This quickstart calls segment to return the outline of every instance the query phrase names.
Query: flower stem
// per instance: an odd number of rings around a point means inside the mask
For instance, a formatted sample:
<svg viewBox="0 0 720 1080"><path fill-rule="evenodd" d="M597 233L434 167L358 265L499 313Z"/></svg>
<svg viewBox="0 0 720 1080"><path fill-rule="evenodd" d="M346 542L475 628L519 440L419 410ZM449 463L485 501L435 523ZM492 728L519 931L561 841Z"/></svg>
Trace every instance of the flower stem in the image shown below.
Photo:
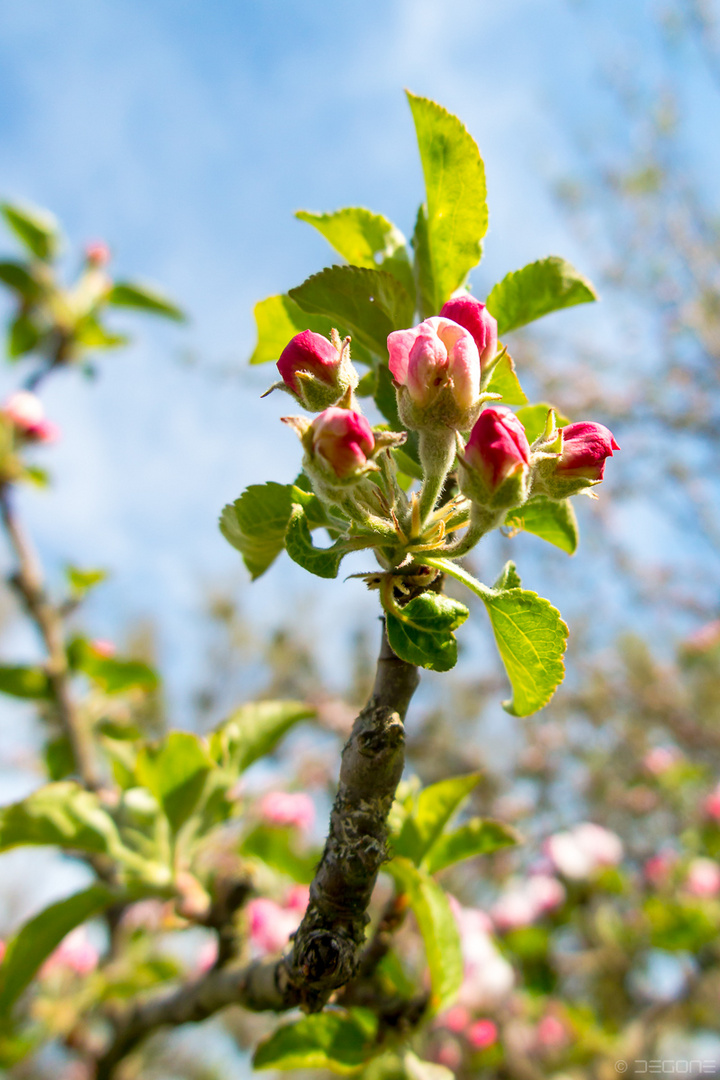
<svg viewBox="0 0 720 1080"><path fill-rule="evenodd" d="M420 496L420 529L425 526L436 505L446 478L455 458L456 442L454 431L448 429L440 431L422 431L419 435L419 455L423 468L424 480Z"/></svg>

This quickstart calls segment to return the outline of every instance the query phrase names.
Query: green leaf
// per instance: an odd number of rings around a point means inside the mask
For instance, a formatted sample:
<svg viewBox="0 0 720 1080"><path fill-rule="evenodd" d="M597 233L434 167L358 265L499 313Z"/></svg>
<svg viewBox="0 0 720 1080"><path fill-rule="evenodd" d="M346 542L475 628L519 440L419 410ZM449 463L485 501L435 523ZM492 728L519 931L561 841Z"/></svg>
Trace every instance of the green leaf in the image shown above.
<svg viewBox="0 0 720 1080"><path fill-rule="evenodd" d="M154 288L143 284L127 282L116 282L107 297L106 302L115 306L131 308L166 317L181 322L187 318L180 308Z"/></svg>
<svg viewBox="0 0 720 1080"><path fill-rule="evenodd" d="M266 571L285 546L285 536L294 504L302 505L311 528L325 525L327 520L323 507L317 497L294 486L269 482L262 485L252 485L234 502L223 509L220 520L220 530L231 545L241 552L245 564L254 580Z"/></svg>
<svg viewBox="0 0 720 1080"><path fill-rule="evenodd" d="M21 311L10 324L8 339L8 356L12 359L16 359L34 350L41 339L41 331L30 315Z"/></svg>
<svg viewBox="0 0 720 1080"><path fill-rule="evenodd" d="M292 829L265 825L259 825L248 834L243 841L240 850L243 855L257 858L300 884L310 884L321 856L321 851L313 849L299 853L296 849L296 838Z"/></svg>
<svg viewBox="0 0 720 1080"><path fill-rule="evenodd" d="M387 611L386 618L388 639L394 652L405 661L438 671L449 671L457 662L457 644L452 632L468 618L468 609L460 603L440 594L426 591L412 600L402 610L402 617Z"/></svg>
<svg viewBox="0 0 720 1080"><path fill-rule="evenodd" d="M416 865L420 865L424 857L440 836L448 822L459 807L481 780L481 773L474 773L463 776L450 778L428 786L419 793L414 808L405 820L399 836L393 840L393 848L396 854L409 858Z"/></svg>
<svg viewBox="0 0 720 1080"><path fill-rule="evenodd" d="M506 526L515 531L527 531L549 542L571 555L577 550L579 537L578 526L574 508L569 500L556 501L543 497L537 497L522 506L509 512L505 522Z"/></svg>
<svg viewBox="0 0 720 1080"><path fill-rule="evenodd" d="M360 1068L373 1054L378 1022L368 1010L352 1009L347 1012L329 1010L304 1017L292 1023L281 1026L260 1043L254 1055L252 1064L255 1069L273 1068L282 1070L301 1069L328 1069L339 1074L350 1074Z"/></svg>
<svg viewBox="0 0 720 1080"><path fill-rule="evenodd" d="M111 332L105 327L92 315L88 315L81 320L75 329L74 338L76 343L86 349L104 349L121 347L128 343L130 339L127 335Z"/></svg>
<svg viewBox="0 0 720 1080"><path fill-rule="evenodd" d="M66 577L71 591L74 597L81 598L85 596L89 591L106 580L108 576L108 571L101 569L84 569L72 565L68 565L65 570Z"/></svg>
<svg viewBox="0 0 720 1080"><path fill-rule="evenodd" d="M554 410L558 426L564 426L570 423L569 419L548 403L543 402L533 405L528 405L517 410L516 415L524 426L528 440L532 445L544 432L549 411Z"/></svg>
<svg viewBox="0 0 720 1080"><path fill-rule="evenodd" d="M46 261L52 259L57 253L60 237L58 224L54 216L46 211L31 206L2 203L0 209L8 225L29 251L39 259Z"/></svg>
<svg viewBox="0 0 720 1080"><path fill-rule="evenodd" d="M339 566L342 559L349 551L344 541L338 541L328 548L317 548L313 545L307 516L302 505L293 504L285 538L285 544L288 554L293 561L315 575L324 578L337 578Z"/></svg>
<svg viewBox="0 0 720 1080"><path fill-rule="evenodd" d="M19 698L39 700L47 699L51 696L47 674L40 668L18 665L1 665L0 670L0 692Z"/></svg>
<svg viewBox="0 0 720 1080"><path fill-rule="evenodd" d="M296 334L308 329L329 338L333 326L340 333L341 337L347 336L347 327L334 323L331 319L321 315L307 313L287 295L275 295L261 301L255 305L254 312L257 330L257 343L249 362L254 365L278 360L285 347ZM352 360L371 365L372 357L368 352L357 340L353 340L351 347Z"/></svg>
<svg viewBox="0 0 720 1080"><path fill-rule="evenodd" d="M494 367L488 385L484 388L488 392L501 394L504 405L526 405L528 400L519 382L512 357L506 352Z"/></svg>
<svg viewBox="0 0 720 1080"><path fill-rule="evenodd" d="M387 357L387 337L393 330L409 327L413 323L414 303L407 291L394 276L382 270L335 265L313 275L299 286L288 291L290 296L306 312L324 315L343 324L354 338L381 357Z"/></svg>
<svg viewBox="0 0 720 1080"><path fill-rule="evenodd" d="M482 253L482 240L487 230L488 220L484 166L477 145L459 119L431 100L408 93L408 98L414 119L426 187L427 239L426 251L432 271L434 301L431 314L436 314L454 291L463 284L469 272L480 260ZM425 249L424 226L420 223L420 236L416 225L415 244L416 251Z"/></svg>
<svg viewBox="0 0 720 1080"><path fill-rule="evenodd" d="M289 700L285 701L266 701L249 703L239 708L212 733L211 750L214 759L237 772L242 772L260 758L272 753L280 739L298 722L316 716L316 710L302 702Z"/></svg>
<svg viewBox="0 0 720 1080"><path fill-rule="evenodd" d="M193 813L200 799L207 776L213 764L204 746L198 737L188 732L173 731L161 743L143 748L138 756L136 770L137 778L159 801L174 832L178 831Z"/></svg>
<svg viewBox="0 0 720 1080"><path fill-rule="evenodd" d="M322 214L299 210L295 216L315 227L347 262L356 266L374 269L380 268L394 275L412 296L414 292L414 281L405 238L397 227L385 217L361 207L348 207L335 212Z"/></svg>
<svg viewBox="0 0 720 1080"><path fill-rule="evenodd" d="M37 299L43 290L25 264L12 261L0 261L0 281L19 294L27 301L33 301Z"/></svg>
<svg viewBox="0 0 720 1080"><path fill-rule="evenodd" d="M597 295L591 283L568 262L559 256L549 256L508 274L491 291L486 302L487 308L497 319L499 336L503 335L555 311L579 304L597 300Z"/></svg>
<svg viewBox="0 0 720 1080"><path fill-rule="evenodd" d="M93 885L87 889L49 906L25 924L8 943L3 962L0 966L0 1017L7 1017L12 1006L28 985L42 964L55 949L69 932L118 901L118 893L103 885Z"/></svg>
<svg viewBox="0 0 720 1080"><path fill-rule="evenodd" d="M403 858L395 858L388 864L387 869L400 889L406 894L423 938L432 987L431 1008L435 1014L449 1005L462 984L464 967L457 924L443 890L429 875L414 866L410 860Z"/></svg>
<svg viewBox="0 0 720 1080"><path fill-rule="evenodd" d="M546 705L564 676L563 658L567 641L568 629L557 610L545 599L540 597L534 592L515 587L502 590L490 589L449 560L417 557L420 561L450 575L465 585L483 601L490 618L497 646L513 690L513 700L502 704L512 715L525 716L529 715Z"/></svg>
<svg viewBox="0 0 720 1080"><path fill-rule="evenodd" d="M78 851L112 854L122 844L115 823L102 806L97 796L70 780L46 785L19 802L0 808L0 851L23 845L54 845Z"/></svg>
<svg viewBox="0 0 720 1080"><path fill-rule="evenodd" d="M448 866L460 861L477 856L489 854L506 847L516 845L519 840L517 832L506 824L493 820L474 817L453 831L439 836L425 857L423 865L427 872L434 875Z"/></svg>

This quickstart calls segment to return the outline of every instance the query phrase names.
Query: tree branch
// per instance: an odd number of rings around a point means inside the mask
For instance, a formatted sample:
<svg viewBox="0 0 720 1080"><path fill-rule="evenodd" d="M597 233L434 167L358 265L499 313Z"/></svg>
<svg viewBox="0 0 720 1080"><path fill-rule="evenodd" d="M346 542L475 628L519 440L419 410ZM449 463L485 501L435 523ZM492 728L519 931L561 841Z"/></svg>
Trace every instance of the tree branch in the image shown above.
<svg viewBox="0 0 720 1080"><path fill-rule="evenodd" d="M6 483L0 487L0 514L9 542L17 561L17 569L9 580L23 602L29 616L37 628L47 651L45 666L51 695L59 716L60 723L69 743L76 771L87 788L96 788L97 782L89 737L84 728L71 692L62 616L49 600L44 587L40 563L29 539L25 534L13 509L10 488Z"/></svg>
<svg viewBox="0 0 720 1080"><path fill-rule="evenodd" d="M146 1036L160 1027L200 1021L226 1006L234 1003L252 1011L282 1011L299 1006L311 1011L320 1010L335 990L349 982L357 972L368 919L367 910L378 873L387 855L387 818L404 765L404 717L419 680L418 669L395 656L383 632L374 688L369 701L356 720L343 751L339 785L331 815L329 835L311 887L309 907L296 934L292 952L283 958L257 962L241 969L215 969L197 981L174 992L136 1005L116 1029L114 1039L97 1065L96 1080L109 1080L117 1064Z"/></svg>

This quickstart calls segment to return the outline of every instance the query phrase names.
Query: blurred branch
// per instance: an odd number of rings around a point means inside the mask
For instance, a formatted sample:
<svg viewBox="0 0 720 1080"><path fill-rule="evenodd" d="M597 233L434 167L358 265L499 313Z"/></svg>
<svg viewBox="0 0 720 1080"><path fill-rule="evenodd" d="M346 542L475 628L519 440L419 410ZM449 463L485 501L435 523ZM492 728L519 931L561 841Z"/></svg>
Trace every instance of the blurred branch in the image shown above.
<svg viewBox="0 0 720 1080"><path fill-rule="evenodd" d="M77 774L88 788L95 788L97 784L90 739L84 727L72 694L64 637L62 616L49 599L44 586L40 563L29 539L24 532L12 504L11 488L6 484L0 487L0 515L11 547L16 558L17 568L10 578L10 583L18 594L41 637L47 652L45 665L50 693L57 712L62 729L68 740Z"/></svg>
<svg viewBox="0 0 720 1080"><path fill-rule="evenodd" d="M138 1004L117 1026L114 1039L97 1065L97 1080L108 1080L118 1063L146 1036L160 1027L200 1021L232 1003L253 1011L283 1011L300 1005L312 1012L321 1009L334 991L351 981L358 971L368 918L367 910L380 867L387 857L387 818L404 765L404 717L419 680L417 668L396 657L383 633L374 687L368 702L355 721L350 737L343 750L339 785L330 820L329 835L311 887L309 906L295 937L291 954L278 960L257 962L241 969L214 969L200 980L169 995Z"/></svg>

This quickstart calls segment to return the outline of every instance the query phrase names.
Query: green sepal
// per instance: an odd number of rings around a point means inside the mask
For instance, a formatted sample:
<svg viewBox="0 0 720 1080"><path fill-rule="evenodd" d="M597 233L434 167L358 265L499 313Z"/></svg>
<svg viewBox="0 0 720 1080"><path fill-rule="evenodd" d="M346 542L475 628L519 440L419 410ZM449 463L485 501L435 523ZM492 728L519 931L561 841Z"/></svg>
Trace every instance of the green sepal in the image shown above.
<svg viewBox="0 0 720 1080"><path fill-rule="evenodd" d="M508 274L491 290L486 302L487 308L498 321L498 334L502 336L552 312L598 299L592 284L568 262L559 256L549 256Z"/></svg>
<svg viewBox="0 0 720 1080"><path fill-rule="evenodd" d="M569 419L548 403L541 402L533 405L527 405L517 410L516 415L524 426L529 443L531 444L545 434L548 420L548 414L553 411L557 425L561 427L570 423Z"/></svg>
<svg viewBox="0 0 720 1080"><path fill-rule="evenodd" d="M426 591L412 600L401 610L401 616L388 610L386 617L388 640L395 654L407 662L437 671L448 671L457 663L457 645L453 632L468 618L469 612L464 605L441 594Z"/></svg>

